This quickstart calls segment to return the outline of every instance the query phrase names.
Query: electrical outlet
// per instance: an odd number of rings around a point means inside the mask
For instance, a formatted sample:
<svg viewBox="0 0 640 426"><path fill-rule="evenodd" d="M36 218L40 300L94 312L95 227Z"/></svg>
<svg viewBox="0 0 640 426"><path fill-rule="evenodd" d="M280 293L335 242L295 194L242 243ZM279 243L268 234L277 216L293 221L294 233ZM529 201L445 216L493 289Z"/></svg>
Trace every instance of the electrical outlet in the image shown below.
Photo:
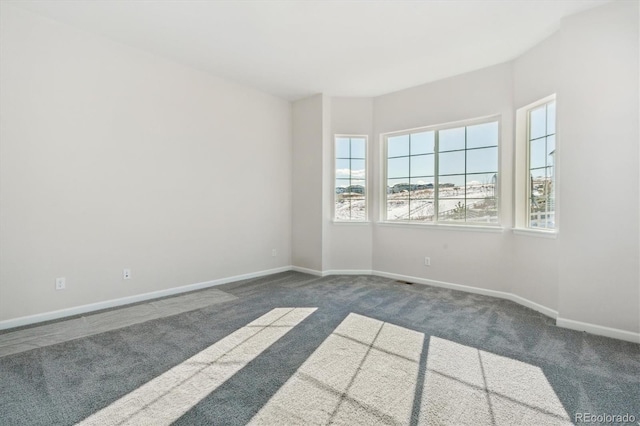
<svg viewBox="0 0 640 426"><path fill-rule="evenodd" d="M127 268L126 267L123 271L123 280L126 280L131 279L131 270Z"/></svg>
<svg viewBox="0 0 640 426"><path fill-rule="evenodd" d="M274 249L272 249L272 257L276 257L277 255L277 251L274 247Z"/></svg>
<svg viewBox="0 0 640 426"><path fill-rule="evenodd" d="M64 290L66 287L66 278L64 277L60 277L55 279L55 289L58 290Z"/></svg>
<svg viewBox="0 0 640 426"><path fill-rule="evenodd" d="M430 257L425 257L424 260L424 265L427 266L431 266L431 264Z"/></svg>

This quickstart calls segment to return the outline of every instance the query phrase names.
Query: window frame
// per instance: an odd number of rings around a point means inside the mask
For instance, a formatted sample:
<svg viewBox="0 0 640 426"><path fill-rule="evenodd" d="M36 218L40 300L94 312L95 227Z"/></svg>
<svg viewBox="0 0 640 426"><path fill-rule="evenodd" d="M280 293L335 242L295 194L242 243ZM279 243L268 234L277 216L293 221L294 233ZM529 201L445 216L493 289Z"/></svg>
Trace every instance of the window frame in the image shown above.
<svg viewBox="0 0 640 426"><path fill-rule="evenodd" d="M370 218L369 214L370 206L369 163L369 141L368 135L358 134L333 134L332 159L332 194L331 198L332 202L332 213L333 223L338 224L366 224L370 222ZM337 170L337 140L341 138L356 139L364 139L365 146L364 169L365 173L364 180L365 184L363 193L365 206L363 219L341 219L337 218L336 212L337 192L336 194ZM350 155L349 160L353 159Z"/></svg>
<svg viewBox="0 0 640 426"><path fill-rule="evenodd" d="M490 231L501 231L503 215L501 211L502 199L502 159L502 114L497 114L445 123L390 132L380 134L381 156L381 202L379 207L380 223L384 225L391 225L404 227L408 226L449 228L482 229ZM439 142L438 132L446 130L489 123L497 122L498 127L497 144L497 176L495 190L497 218L496 222L443 221L438 219L439 211L439 181ZM402 220L389 220L387 216L388 184L388 138L431 131L435 132L434 139L434 221ZM465 147L462 151L466 153L469 149ZM465 165L465 176L472 173L467 173Z"/></svg>
<svg viewBox="0 0 640 426"><path fill-rule="evenodd" d="M558 187L558 164L559 156L557 108L558 108L557 97L555 93L517 109L516 114L515 173L515 195L514 212L515 224L513 229L515 234L555 238L559 231L559 224ZM530 227L531 213L531 179L530 156L531 112L555 101L556 112L555 117L555 144L553 170L554 176L554 227ZM545 137L549 136L545 131Z"/></svg>

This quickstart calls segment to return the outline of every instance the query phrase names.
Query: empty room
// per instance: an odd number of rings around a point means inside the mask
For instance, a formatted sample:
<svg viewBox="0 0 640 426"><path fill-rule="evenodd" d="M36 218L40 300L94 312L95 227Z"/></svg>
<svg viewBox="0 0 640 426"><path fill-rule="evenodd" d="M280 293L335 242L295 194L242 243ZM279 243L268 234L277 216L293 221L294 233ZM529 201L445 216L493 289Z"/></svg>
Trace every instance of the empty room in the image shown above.
<svg viewBox="0 0 640 426"><path fill-rule="evenodd" d="M0 0L0 425L501 425L640 424L640 0L229 1L197 0Z"/></svg>

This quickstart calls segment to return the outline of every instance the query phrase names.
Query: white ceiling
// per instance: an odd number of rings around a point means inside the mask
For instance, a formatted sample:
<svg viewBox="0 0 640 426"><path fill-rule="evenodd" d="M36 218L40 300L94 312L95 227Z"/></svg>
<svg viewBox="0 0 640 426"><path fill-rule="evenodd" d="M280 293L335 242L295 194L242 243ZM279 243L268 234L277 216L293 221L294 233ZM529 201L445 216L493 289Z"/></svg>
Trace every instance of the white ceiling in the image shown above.
<svg viewBox="0 0 640 426"><path fill-rule="evenodd" d="M508 0L352 1L258 0L251 1L163 0L19 0L6 2L71 25L163 56L204 71L260 89L286 99L296 99L321 92L336 96L375 96L492 65L513 59L555 31L564 17L606 2L607 0Z"/></svg>

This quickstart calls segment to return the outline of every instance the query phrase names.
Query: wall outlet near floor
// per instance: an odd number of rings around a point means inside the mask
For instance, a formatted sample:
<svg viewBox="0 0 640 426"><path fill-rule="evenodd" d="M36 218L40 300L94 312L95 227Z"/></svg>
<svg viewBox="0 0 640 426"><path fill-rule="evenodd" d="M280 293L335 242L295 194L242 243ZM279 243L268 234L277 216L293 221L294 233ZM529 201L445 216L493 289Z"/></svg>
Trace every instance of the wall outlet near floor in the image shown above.
<svg viewBox="0 0 640 426"><path fill-rule="evenodd" d="M129 268L125 268L124 270L123 268L123 280L126 280L131 279L131 270Z"/></svg>
<svg viewBox="0 0 640 426"><path fill-rule="evenodd" d="M55 289L58 290L64 290L66 287L66 278L64 277L60 277L55 279Z"/></svg>
<svg viewBox="0 0 640 426"><path fill-rule="evenodd" d="M424 260L424 265L427 266L431 266L431 264L430 257L425 257Z"/></svg>
<svg viewBox="0 0 640 426"><path fill-rule="evenodd" d="M275 249L272 249L272 257L276 257L277 255L277 249L273 248Z"/></svg>

